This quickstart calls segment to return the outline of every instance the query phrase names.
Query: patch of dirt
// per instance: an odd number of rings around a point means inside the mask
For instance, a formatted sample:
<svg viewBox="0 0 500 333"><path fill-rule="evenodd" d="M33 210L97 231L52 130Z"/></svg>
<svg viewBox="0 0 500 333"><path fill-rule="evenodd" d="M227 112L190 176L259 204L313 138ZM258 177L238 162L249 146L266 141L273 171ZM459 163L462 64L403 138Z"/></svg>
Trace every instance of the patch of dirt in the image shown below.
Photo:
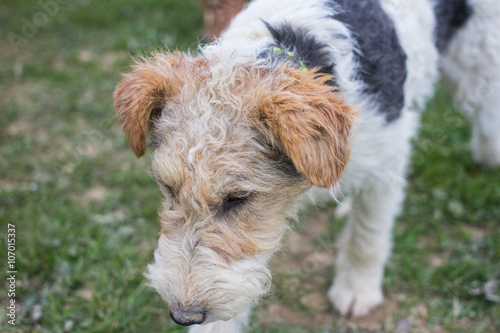
<svg viewBox="0 0 500 333"><path fill-rule="evenodd" d="M106 198L108 194L108 190L105 188L101 186L97 186L90 189L81 196L79 197L79 201L82 205L87 206L93 201L97 202L101 202Z"/></svg>
<svg viewBox="0 0 500 333"><path fill-rule="evenodd" d="M358 318L341 317L333 308L327 296L327 291L330 286L336 252L334 241L339 235L334 235L324 244L318 245L318 239L329 234L329 220L334 213L333 209L329 211L319 210L317 219L310 223L306 223L299 231L290 234L283 245L283 251L277 254L272 265L272 269L281 293L288 295L286 301L278 299L264 301L260 310L256 310L260 318L259 322L266 324L276 323L280 325L309 327L322 328L328 329L335 328L361 330L365 332L396 332L400 333L421 332L441 333L447 330L438 323L432 325L428 324L429 309L426 303L419 303L400 312L400 304L406 301L406 295L402 294L387 295L384 303L374 309L366 316ZM435 267L443 264L443 255L434 254L429 256L429 264ZM475 237L484 237L485 231L481 229L472 228L467 230ZM464 328L471 326L462 320L457 320L457 325Z"/></svg>
<svg viewBox="0 0 500 333"><path fill-rule="evenodd" d="M323 293L315 292L306 295L300 299L300 302L305 306L315 311L316 312L324 312L328 310L330 305L329 304L328 300Z"/></svg>
<svg viewBox="0 0 500 333"><path fill-rule="evenodd" d="M357 328L372 331L379 331L385 327L385 321L398 307L398 301L396 297L387 299L383 304L372 311L367 316L360 318L345 318L338 315L333 309L327 296L327 290L330 286L336 251L334 241L339 235L335 235L324 244L318 245L318 239L329 234L329 222L335 210L329 211L319 210L314 222L306 224L297 232L290 234L284 244L282 252L278 253L273 262L272 269L280 283L283 293L297 295L296 304L286 304L278 300L272 303L264 302L265 309L261 310L263 323L271 323L291 325L300 325L304 327L310 327L313 322L315 327L334 327ZM301 306L308 310L300 311ZM392 328L397 328L395 323Z"/></svg>
<svg viewBox="0 0 500 333"><path fill-rule="evenodd" d="M261 321L265 324L274 323L282 325L310 327L313 322L315 327L336 327L340 326L346 328L362 329L368 331L379 332L383 329L392 332L397 325L390 324L387 320L398 307L398 302L393 298L384 301L382 305L374 309L366 316L358 318L350 318L342 317L335 313L332 309L328 300L326 294L316 293L312 293L302 298L301 303L309 308L310 312L293 310L288 306L282 303L276 302L269 305L261 314L265 314ZM413 318L408 320L412 322Z"/></svg>
<svg viewBox="0 0 500 333"><path fill-rule="evenodd" d="M83 63L85 63L90 62L93 58L94 57L93 53L89 50L81 50L78 55L78 59Z"/></svg>
<svg viewBox="0 0 500 333"><path fill-rule="evenodd" d="M380 331L384 326L384 319L392 314L396 310L398 306L398 301L394 298L388 298L390 299L385 299L383 304L377 307L371 311L368 315L358 318L352 318L349 322L362 329L373 331Z"/></svg>
<svg viewBox="0 0 500 333"><path fill-rule="evenodd" d="M321 210L313 223L305 223L299 231L290 233L285 240L282 251L277 254L273 262L272 269L275 272L295 272L304 269L315 271L320 271L332 266L334 251L332 244L325 244L325 246L318 247L315 243L319 237L328 233L328 223L330 214Z"/></svg>
<svg viewBox="0 0 500 333"><path fill-rule="evenodd" d="M114 64L118 59L127 57L127 54L123 52L107 52L103 54L100 60L101 60L101 64L106 67L109 67L114 65Z"/></svg>
<svg viewBox="0 0 500 333"><path fill-rule="evenodd" d="M314 249L310 241L306 235L299 233L294 232L288 235L287 242L285 248L286 252L291 256L303 255L305 253L311 253Z"/></svg>
<svg viewBox="0 0 500 333"><path fill-rule="evenodd" d="M96 60L96 56L99 62L104 68L108 68L112 67L117 60L128 56L125 52L108 52L98 55L94 53L90 50L81 50L78 55L79 62L86 63Z"/></svg>
<svg viewBox="0 0 500 333"><path fill-rule="evenodd" d="M276 303L272 303L266 310L267 315L263 322L266 323L274 322L278 324L296 325L300 324L304 324L304 322L308 322L312 318L309 316L301 312L294 311L287 307Z"/></svg>
<svg viewBox="0 0 500 333"><path fill-rule="evenodd" d="M156 248L157 247L157 243L156 239L149 239L151 240L146 240L139 243L136 247L144 258L147 258L147 260L150 260L150 257L153 252Z"/></svg>
<svg viewBox="0 0 500 333"><path fill-rule="evenodd" d="M52 101L51 102L51 97L47 90L44 82L40 81L41 82L31 82L27 83L19 82L14 82L8 86L5 92L5 96L7 96L7 99L15 103L19 110L27 110L31 111L40 109L40 105L50 105ZM22 72L22 64L19 64L20 67Z"/></svg>
<svg viewBox="0 0 500 333"><path fill-rule="evenodd" d="M5 131L9 135L15 137L36 139L36 143L43 143L47 142L50 138L49 134L47 129L43 128L38 124L34 121L25 117L22 117L8 124L8 125Z"/></svg>
<svg viewBox="0 0 500 333"><path fill-rule="evenodd" d="M24 134L31 133L35 127L33 123L28 121L29 120L21 119L13 122L8 125L6 130L7 134L14 136L16 136Z"/></svg>
<svg viewBox="0 0 500 333"><path fill-rule="evenodd" d="M22 191L33 190L33 182L31 182L27 180L15 180L4 178L0 178L0 189L7 192L11 191L15 189L19 191Z"/></svg>
<svg viewBox="0 0 500 333"><path fill-rule="evenodd" d="M95 292L91 286L89 285L85 285L85 286L75 291L75 295L80 298L86 300L91 300L93 297L95 293Z"/></svg>
<svg viewBox="0 0 500 333"><path fill-rule="evenodd" d="M443 257L440 255L434 254L430 254L428 258L430 266L433 267L439 267L443 265L444 261Z"/></svg>
<svg viewBox="0 0 500 333"><path fill-rule="evenodd" d="M483 238L488 234L489 230L486 228L479 228L474 226L463 224L461 227L461 229L471 236L474 241L479 240Z"/></svg>

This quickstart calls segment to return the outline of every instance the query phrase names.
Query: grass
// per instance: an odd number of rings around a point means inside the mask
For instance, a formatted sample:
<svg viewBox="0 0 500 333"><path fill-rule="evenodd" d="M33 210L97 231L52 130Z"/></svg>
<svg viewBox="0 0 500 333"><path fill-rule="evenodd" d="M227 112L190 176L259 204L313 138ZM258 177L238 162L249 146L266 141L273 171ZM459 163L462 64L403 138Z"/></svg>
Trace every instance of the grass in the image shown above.
<svg viewBox="0 0 500 333"><path fill-rule="evenodd" d="M1 289L0 332L180 332L184 330L171 322L164 304L145 283L143 272L146 264L151 261L159 228L157 214L161 195L150 175L148 157L137 160L126 144L114 117L111 92L130 62L130 55L164 46L185 50L193 47L201 34L201 17L196 0L137 0L104 2L77 0L58 6L57 13L14 51L9 42L8 32L23 37L23 28L41 9L37 1L10 1L0 3L0 25L4 33L0 45L0 128L0 231L2 246L7 247L7 223L16 224L16 283L17 326L7 325L6 307L8 300L5 289ZM455 110L446 91L441 87L424 114L420 136L416 141L409 178L408 197L394 232L394 252L383 284L388 301L367 319L351 320L336 316L324 296L333 275L334 237L341 230L342 222L334 219L331 206L303 213L301 226L274 263L274 290L253 313L251 332L372 332L500 332L500 305L492 300L499 290L484 288L500 278L500 186L499 169L487 170L473 164L467 144L470 136L468 120ZM7 267L6 251L0 251L1 277L5 282ZM296 242L303 244L304 250L294 251Z"/></svg>

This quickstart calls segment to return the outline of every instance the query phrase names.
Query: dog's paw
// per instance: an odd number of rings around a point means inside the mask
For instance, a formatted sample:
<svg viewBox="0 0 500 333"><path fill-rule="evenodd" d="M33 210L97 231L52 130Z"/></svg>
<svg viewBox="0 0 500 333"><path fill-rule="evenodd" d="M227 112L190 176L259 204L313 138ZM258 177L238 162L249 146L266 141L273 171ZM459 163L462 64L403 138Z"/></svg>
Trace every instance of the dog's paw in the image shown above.
<svg viewBox="0 0 500 333"><path fill-rule="evenodd" d="M354 317L364 316L372 309L383 302L383 293L379 287L370 286L370 284L358 285L359 281L354 282L345 277L338 276L335 280L332 286L328 292L328 297L336 309L344 316L349 314Z"/></svg>

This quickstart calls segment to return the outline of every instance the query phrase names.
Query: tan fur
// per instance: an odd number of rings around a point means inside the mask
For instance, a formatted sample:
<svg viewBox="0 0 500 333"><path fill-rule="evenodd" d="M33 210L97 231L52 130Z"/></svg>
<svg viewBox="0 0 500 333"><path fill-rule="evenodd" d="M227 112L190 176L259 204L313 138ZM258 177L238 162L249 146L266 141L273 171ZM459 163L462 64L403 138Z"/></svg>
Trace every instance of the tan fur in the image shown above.
<svg viewBox="0 0 500 333"><path fill-rule="evenodd" d="M286 64L277 68L227 55L225 59L183 58L177 54L157 55L152 58L139 62L118 86L115 95L117 113L131 147L139 157L144 153L147 129L150 123L153 140L152 171L166 197L160 216L162 226L154 263L149 265L147 275L155 288L171 307L187 311L203 309L207 315L206 321L226 320L243 311L246 306L267 292L270 284L270 275L266 264L273 253L278 250L282 237L288 229L287 218L295 215L300 198L313 184L329 188L337 182L349 157L351 136L356 111L344 103L339 93L325 83L332 77L318 74L315 70L304 73ZM230 210L225 209L226 198L242 193L251 193L245 203ZM153 118L154 108L162 110Z"/></svg>
<svg viewBox="0 0 500 333"><path fill-rule="evenodd" d="M193 71L194 67L202 65L199 63L190 62L179 53L168 54L156 53L151 58L141 59L137 60L132 72L126 74L122 80L118 85L114 93L114 102L118 119L125 133L126 138L137 157L141 157L145 152L145 145L149 121L154 112L160 110L164 107L166 101L180 92L180 87L186 79Z"/></svg>
<svg viewBox="0 0 500 333"><path fill-rule="evenodd" d="M284 89L273 94L269 94L262 98L259 106L262 118L269 121L275 135L279 137L287 153L294 163L298 171L306 176L313 185L329 188L338 181L349 159L351 147L351 140L354 121L357 114L356 109L346 104L339 93L334 91L326 82L332 78L327 75L320 75L313 70L305 73L295 69L287 69L287 85Z"/></svg>

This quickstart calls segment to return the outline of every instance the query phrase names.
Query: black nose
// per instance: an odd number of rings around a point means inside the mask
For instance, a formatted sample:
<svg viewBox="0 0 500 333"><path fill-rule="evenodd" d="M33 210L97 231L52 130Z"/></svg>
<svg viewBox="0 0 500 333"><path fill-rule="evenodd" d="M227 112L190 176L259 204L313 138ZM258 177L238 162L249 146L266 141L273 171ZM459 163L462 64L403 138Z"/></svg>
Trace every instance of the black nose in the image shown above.
<svg viewBox="0 0 500 333"><path fill-rule="evenodd" d="M180 325L187 326L195 324L202 324L205 319L205 313L201 311L197 312L193 312L174 309L170 309L170 315L173 321L178 324Z"/></svg>

